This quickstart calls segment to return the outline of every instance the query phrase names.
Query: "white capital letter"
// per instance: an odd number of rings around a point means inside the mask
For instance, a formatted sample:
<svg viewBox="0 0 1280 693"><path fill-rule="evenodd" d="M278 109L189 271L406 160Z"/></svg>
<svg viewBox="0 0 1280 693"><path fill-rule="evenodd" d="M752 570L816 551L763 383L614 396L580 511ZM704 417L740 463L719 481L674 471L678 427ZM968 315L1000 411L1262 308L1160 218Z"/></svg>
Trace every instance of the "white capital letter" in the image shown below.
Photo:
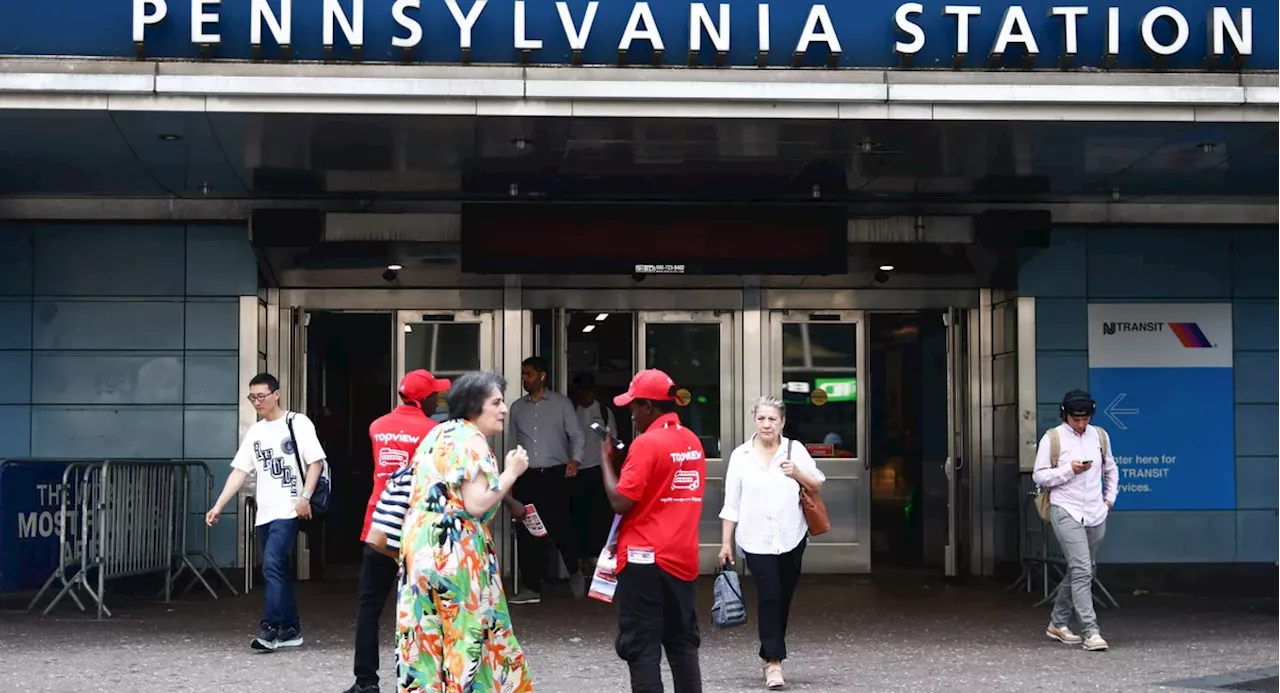
<svg viewBox="0 0 1280 693"><path fill-rule="evenodd" d="M409 31L408 38L392 37L392 45L398 48L413 49L420 43L423 37L423 32L420 24L417 19L409 17L405 12L409 9L420 10L422 0L396 0L392 9L393 18L396 23Z"/></svg>
<svg viewBox="0 0 1280 693"><path fill-rule="evenodd" d="M349 45L353 47L363 46L363 0L352 0L352 16L349 20L341 7L338 0L324 0L323 5L324 22L323 33L323 45L333 47L335 19L340 25Z"/></svg>
<svg viewBox="0 0 1280 693"><path fill-rule="evenodd" d="M583 23L580 29L575 26L566 2L557 2L556 6L566 37L569 42L571 50L584 51L598 7L599 3L594 0L588 4Z"/></svg>
<svg viewBox="0 0 1280 693"><path fill-rule="evenodd" d="M690 50L695 51L701 50L702 31L705 30L714 48L719 52L728 52L730 47L730 4L719 4L719 24L713 24L705 5L701 3L691 3L690 8Z"/></svg>
<svg viewBox="0 0 1280 693"><path fill-rule="evenodd" d="M800 39L797 44L796 53L805 53L812 42L823 42L827 44L830 52L837 53L841 52L840 44L825 5L819 4L812 6Z"/></svg>
<svg viewBox="0 0 1280 693"><path fill-rule="evenodd" d="M1154 54L1164 56L1174 55L1184 47L1189 37L1189 27L1186 18L1177 10L1168 6L1161 6L1153 9L1144 16L1141 25L1141 35L1145 47ZM1167 45L1161 44L1155 39L1153 30L1156 21L1162 19L1173 24L1174 34L1173 42Z"/></svg>
<svg viewBox="0 0 1280 693"><path fill-rule="evenodd" d="M1110 56L1114 56L1118 55L1120 47L1120 9L1117 7L1108 7L1107 36L1107 49L1106 54Z"/></svg>
<svg viewBox="0 0 1280 693"><path fill-rule="evenodd" d="M770 25L769 6L761 3L758 7L758 51L767 52L770 50Z"/></svg>
<svg viewBox="0 0 1280 693"><path fill-rule="evenodd" d="M516 0L515 4L514 29L514 45L517 50L540 50L543 46L543 42L539 39L530 39L526 38L526 9L524 0Z"/></svg>
<svg viewBox="0 0 1280 693"><path fill-rule="evenodd" d="M280 18L276 17L267 0L251 0L251 44L257 46L262 44L262 26L265 21L277 44L283 46L291 44L291 6L292 0L280 0L281 9Z"/></svg>
<svg viewBox="0 0 1280 693"><path fill-rule="evenodd" d="M445 0L448 7L460 30L460 49L471 49L471 33L474 26L487 4L487 0L477 0L464 17L456 0Z"/></svg>
<svg viewBox="0 0 1280 693"><path fill-rule="evenodd" d="M948 6L944 7L943 16L953 15L957 17L957 31L956 54L965 55L969 52L969 17L981 15L981 8L977 6Z"/></svg>
<svg viewBox="0 0 1280 693"><path fill-rule="evenodd" d="M894 51L900 54L914 54L922 50L925 44L925 32L911 20L910 15L923 13L923 4L916 2L909 2L899 6L895 12L894 19L897 30L913 38L910 43L895 42Z"/></svg>
<svg viewBox="0 0 1280 693"><path fill-rule="evenodd" d="M1229 34L1236 54L1240 56L1247 56L1252 54L1252 9L1247 7L1241 8L1239 26L1235 21L1228 9L1224 7L1214 7L1212 13L1212 55L1221 57L1225 52L1225 46L1224 33Z"/></svg>
<svg viewBox="0 0 1280 693"><path fill-rule="evenodd" d="M1039 53L1037 44L1022 6L1015 5L1007 8L1002 20L996 41L992 48L991 55L1000 56L1006 51L1009 43L1017 42L1024 44L1026 55L1034 57Z"/></svg>
<svg viewBox="0 0 1280 693"><path fill-rule="evenodd" d="M1051 7L1050 16L1058 16L1063 17L1063 43L1065 56L1075 56L1078 52L1078 41L1077 18L1088 15L1088 7Z"/></svg>
<svg viewBox="0 0 1280 693"><path fill-rule="evenodd" d="M218 6L222 0L192 0L191 25L191 42L197 44L216 44L220 42L220 35L216 33L205 33L205 25L218 22L219 18L217 12L205 12L205 6L210 5Z"/></svg>
<svg viewBox="0 0 1280 693"><path fill-rule="evenodd" d="M618 47L620 51L628 50L632 42L638 40L648 40L655 51L664 50L664 44L647 2L637 2L634 6L628 23ZM643 23L644 29L639 27Z"/></svg>
<svg viewBox="0 0 1280 693"><path fill-rule="evenodd" d="M133 0L133 42L144 42L145 26L159 24L167 15L167 5L166 0ZM147 8L154 8L155 12L147 15Z"/></svg>

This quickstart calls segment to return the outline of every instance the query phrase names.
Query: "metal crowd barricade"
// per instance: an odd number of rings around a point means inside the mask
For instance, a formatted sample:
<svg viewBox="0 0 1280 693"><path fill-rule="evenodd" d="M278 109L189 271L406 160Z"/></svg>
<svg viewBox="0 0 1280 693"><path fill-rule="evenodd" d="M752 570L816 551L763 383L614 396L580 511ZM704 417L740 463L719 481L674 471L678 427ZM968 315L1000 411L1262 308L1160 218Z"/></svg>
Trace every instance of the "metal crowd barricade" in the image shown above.
<svg viewBox="0 0 1280 693"><path fill-rule="evenodd" d="M234 595L236 591L209 552L207 526L202 534L203 541L192 547L188 539L192 475L202 475L201 509L207 508L212 479L206 464L196 461L104 460L72 463L64 470L62 499L58 523L59 564L27 607L30 612L56 582L62 586L42 612L47 615L64 596L69 596L83 612L85 607L75 590L83 590L97 604L97 617L112 615L105 603L105 587L108 580L158 573L166 576L162 592L166 602L171 600L175 579L189 568L193 574L192 586L198 580L215 599L219 596L202 575L211 569ZM203 565L198 569L192 559L199 559Z"/></svg>
<svg viewBox="0 0 1280 693"><path fill-rule="evenodd" d="M1032 608L1038 608L1052 602L1064 585L1067 568L1065 557L1056 538L1046 522L1041 519L1035 505L1037 488L1030 474L1021 474L1019 493L1023 500L1019 508L1020 524L1019 540L1022 574L1004 591L1008 592L1025 586L1025 591L1030 592L1034 583L1040 583L1042 598ZM1095 569L1093 577L1095 604L1105 607L1119 608L1119 604L1098 577Z"/></svg>

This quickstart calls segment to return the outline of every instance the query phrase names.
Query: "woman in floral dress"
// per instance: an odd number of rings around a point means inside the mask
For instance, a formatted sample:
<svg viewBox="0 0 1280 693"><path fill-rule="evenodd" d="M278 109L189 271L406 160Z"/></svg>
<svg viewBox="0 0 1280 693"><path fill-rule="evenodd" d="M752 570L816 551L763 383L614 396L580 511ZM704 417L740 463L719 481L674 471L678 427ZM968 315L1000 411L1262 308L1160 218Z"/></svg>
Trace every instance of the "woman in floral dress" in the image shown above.
<svg viewBox="0 0 1280 693"><path fill-rule="evenodd" d="M448 395L451 420L433 429L420 445L414 457L412 490L402 532L396 634L399 692L404 693L533 693L525 656L514 636L493 541L488 525L517 478L528 468L528 459L522 447L508 454L502 473L485 437L503 431L507 407L504 401L505 379L496 373L469 373L455 380Z"/></svg>

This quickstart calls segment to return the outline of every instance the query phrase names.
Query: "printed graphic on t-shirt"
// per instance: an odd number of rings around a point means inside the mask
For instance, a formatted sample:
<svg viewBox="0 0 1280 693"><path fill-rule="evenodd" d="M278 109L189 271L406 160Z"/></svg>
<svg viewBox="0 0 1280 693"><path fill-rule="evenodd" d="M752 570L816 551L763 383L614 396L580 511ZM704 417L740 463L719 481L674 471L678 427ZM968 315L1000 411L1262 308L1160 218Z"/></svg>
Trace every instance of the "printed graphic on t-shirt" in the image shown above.
<svg viewBox="0 0 1280 693"><path fill-rule="evenodd" d="M276 455L272 447L264 447L263 442L259 440L254 442L255 456L258 462L260 472L259 481L261 485L263 475L268 476L278 481L281 487L290 491L290 495L294 497L298 496L297 485L297 473L293 466L293 457L295 446L292 439L286 437L279 446L288 457Z"/></svg>
<svg viewBox="0 0 1280 693"><path fill-rule="evenodd" d="M700 486L700 473L696 470L682 470L675 471L671 485L671 490L696 491Z"/></svg>

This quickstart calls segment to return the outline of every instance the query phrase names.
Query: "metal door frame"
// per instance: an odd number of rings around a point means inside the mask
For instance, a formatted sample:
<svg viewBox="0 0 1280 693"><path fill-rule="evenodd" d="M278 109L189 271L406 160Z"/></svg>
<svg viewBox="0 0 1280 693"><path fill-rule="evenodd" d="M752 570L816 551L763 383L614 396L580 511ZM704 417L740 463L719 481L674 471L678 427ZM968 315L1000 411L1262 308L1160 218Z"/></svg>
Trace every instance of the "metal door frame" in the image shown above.
<svg viewBox="0 0 1280 693"><path fill-rule="evenodd" d="M950 578L958 575L959 551L963 529L960 525L960 511L962 500L960 496L960 479L968 464L967 432L968 384L967 336L968 314L964 308L948 307L944 314L946 333L946 376L948 451L943 467L947 482L948 507L947 512L947 541L944 551L944 574Z"/></svg>
<svg viewBox="0 0 1280 693"><path fill-rule="evenodd" d="M869 340L865 310L788 309L769 309L762 373L761 393L776 393L783 377L782 342L783 325L788 323L831 324L855 324L857 396L856 428L857 440L854 459L814 460L828 479L858 481L855 501L858 507L859 542L825 542L820 538L811 538L808 553L815 558L806 561L805 573L866 573L871 571L871 491L867 433L869 380L872 376L867 367ZM816 558L816 551L833 551L835 558L825 565ZM827 495L823 498L829 506L840 501Z"/></svg>
<svg viewBox="0 0 1280 693"><path fill-rule="evenodd" d="M481 327L479 337L480 343L479 366L482 371L500 371L501 367L495 359L500 350L496 349L494 323L496 311L489 309L457 310L403 309L396 311L394 324L395 338L395 373L393 379L391 396L393 406L399 404L398 391L398 383L405 373L405 342L406 326L437 324L477 324Z"/></svg>

